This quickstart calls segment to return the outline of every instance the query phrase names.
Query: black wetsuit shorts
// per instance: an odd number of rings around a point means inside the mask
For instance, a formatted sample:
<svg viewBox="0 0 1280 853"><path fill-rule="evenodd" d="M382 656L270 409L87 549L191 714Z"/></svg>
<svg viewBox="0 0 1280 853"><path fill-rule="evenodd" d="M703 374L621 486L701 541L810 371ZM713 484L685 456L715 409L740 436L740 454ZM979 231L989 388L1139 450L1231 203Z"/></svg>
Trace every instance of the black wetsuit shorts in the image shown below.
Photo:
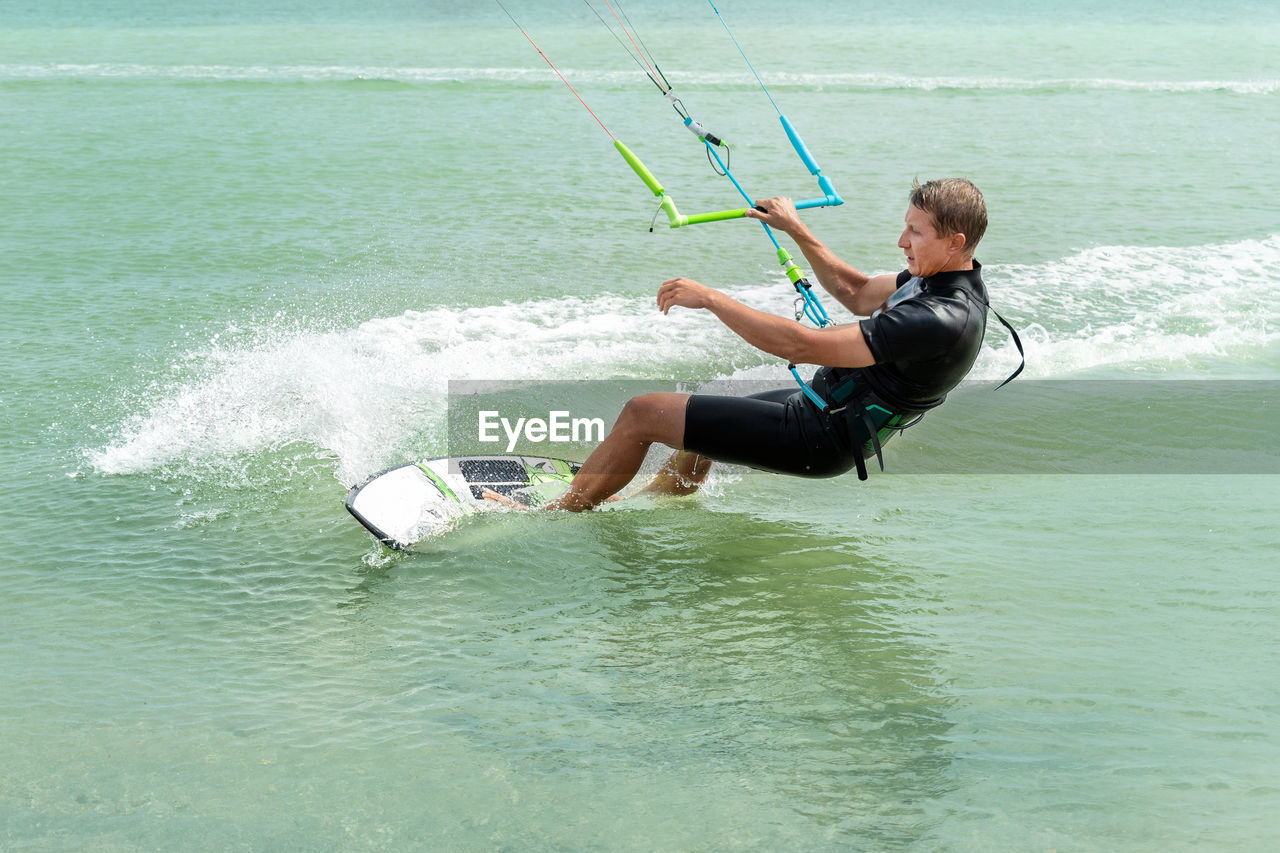
<svg viewBox="0 0 1280 853"><path fill-rule="evenodd" d="M867 456L865 428L846 413L824 414L799 390L784 388L743 397L692 394L687 402L683 448L713 460L779 473L811 477L833 477L847 472L856 465L855 453ZM892 416L875 414L875 425L878 429Z"/></svg>

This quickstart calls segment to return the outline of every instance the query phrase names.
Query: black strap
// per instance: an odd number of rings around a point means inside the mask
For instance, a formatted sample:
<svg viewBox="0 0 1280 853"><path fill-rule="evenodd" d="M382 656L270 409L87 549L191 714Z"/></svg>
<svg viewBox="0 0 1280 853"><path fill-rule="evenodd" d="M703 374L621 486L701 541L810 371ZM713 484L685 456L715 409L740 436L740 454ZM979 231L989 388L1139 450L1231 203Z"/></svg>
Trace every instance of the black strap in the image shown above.
<svg viewBox="0 0 1280 853"><path fill-rule="evenodd" d="M868 472L865 460L861 452L861 448L854 448L852 452L858 477L860 481L864 481L868 479Z"/></svg>
<svg viewBox="0 0 1280 853"><path fill-rule="evenodd" d="M973 293L975 298L994 314L999 321L1009 332L1020 356L1021 362L1018 368L1008 377L995 388L997 390L1010 382L1022 372L1026 365L1024 349L1019 337L1013 326L1007 321L985 300Z"/></svg>
<svg viewBox="0 0 1280 853"><path fill-rule="evenodd" d="M819 420L824 431L833 444L853 456L859 480L867 480L869 475L866 462L863 456L861 442L855 443L850 439L842 437L834 422L834 415L851 406L855 415L867 430L871 442L881 471L885 470L881 443L872 417L858 398L854 397L843 407L834 410L829 406L819 411Z"/></svg>
<svg viewBox="0 0 1280 853"><path fill-rule="evenodd" d="M834 446L853 456L859 480L869 479L865 461L862 456L861 447L852 447L849 441L842 437L834 422L834 415L844 408L833 411L829 404L818 409L818 420L825 434Z"/></svg>
<svg viewBox="0 0 1280 853"><path fill-rule="evenodd" d="M850 399L849 404L853 407L855 415L860 419L867 431L871 442L881 471L885 471L881 444L878 436L878 432L873 420L857 396ZM861 448L857 447L855 451L855 458L862 460ZM864 475L865 465L860 470L860 475Z"/></svg>

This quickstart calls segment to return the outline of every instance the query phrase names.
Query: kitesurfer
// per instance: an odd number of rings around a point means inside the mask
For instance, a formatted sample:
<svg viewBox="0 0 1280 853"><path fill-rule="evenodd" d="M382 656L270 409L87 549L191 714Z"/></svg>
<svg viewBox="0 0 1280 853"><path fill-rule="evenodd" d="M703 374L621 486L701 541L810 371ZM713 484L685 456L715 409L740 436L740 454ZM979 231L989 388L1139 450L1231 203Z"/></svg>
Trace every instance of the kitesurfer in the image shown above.
<svg viewBox="0 0 1280 853"><path fill-rule="evenodd" d="M631 482L654 441L677 449L645 491L683 495L698 490L714 460L799 476L830 477L856 468L865 479L865 458L879 454L881 438L940 404L971 369L980 348L986 324L987 296L975 250L988 224L983 194L967 179L951 178L913 184L899 245L906 257L905 271L869 277L840 259L807 228L789 198L762 201L747 215L789 235L802 250L819 282L842 305L865 320L817 329L753 309L702 283L681 276L662 283L656 301L664 314L676 307L707 310L754 347L794 363L822 365L810 385L827 406L823 409L795 387L743 397L656 392L631 398L603 442L589 456L566 494L546 508L579 511L595 507Z"/></svg>

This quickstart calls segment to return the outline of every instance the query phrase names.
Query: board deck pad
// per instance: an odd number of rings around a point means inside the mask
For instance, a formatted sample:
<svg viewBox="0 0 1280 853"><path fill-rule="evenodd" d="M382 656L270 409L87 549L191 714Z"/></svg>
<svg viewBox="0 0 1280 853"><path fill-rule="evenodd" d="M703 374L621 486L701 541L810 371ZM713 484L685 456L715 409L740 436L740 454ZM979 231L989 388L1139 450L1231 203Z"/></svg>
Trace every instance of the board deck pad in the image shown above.
<svg viewBox="0 0 1280 853"><path fill-rule="evenodd" d="M553 458L499 455L438 458L404 464L382 471L350 490L345 501L346 509L381 542L391 548L400 550L447 529L460 517L496 505L482 497L486 488L532 507L546 503L562 494L580 467L578 463Z"/></svg>

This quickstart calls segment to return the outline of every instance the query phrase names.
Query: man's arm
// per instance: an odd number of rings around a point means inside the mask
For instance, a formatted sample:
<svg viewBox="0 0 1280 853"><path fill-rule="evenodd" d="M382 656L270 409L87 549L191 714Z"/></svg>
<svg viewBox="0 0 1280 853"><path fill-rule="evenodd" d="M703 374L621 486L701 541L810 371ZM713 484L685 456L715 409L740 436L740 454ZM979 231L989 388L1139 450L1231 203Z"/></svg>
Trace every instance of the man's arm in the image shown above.
<svg viewBox="0 0 1280 853"><path fill-rule="evenodd" d="M813 234L800 217L790 198L775 198L759 202L758 207L764 209L747 209L747 217L756 219L789 235L801 250L819 283L838 301L855 315L868 316L883 304L896 288L896 276L892 274L870 277L843 261Z"/></svg>
<svg viewBox="0 0 1280 853"><path fill-rule="evenodd" d="M790 362L838 367L865 367L876 363L857 323L818 329L809 328L792 321L745 306L723 293L693 280L681 277L664 282L658 293L658 306L665 314L674 306L708 309L729 328L753 346Z"/></svg>

